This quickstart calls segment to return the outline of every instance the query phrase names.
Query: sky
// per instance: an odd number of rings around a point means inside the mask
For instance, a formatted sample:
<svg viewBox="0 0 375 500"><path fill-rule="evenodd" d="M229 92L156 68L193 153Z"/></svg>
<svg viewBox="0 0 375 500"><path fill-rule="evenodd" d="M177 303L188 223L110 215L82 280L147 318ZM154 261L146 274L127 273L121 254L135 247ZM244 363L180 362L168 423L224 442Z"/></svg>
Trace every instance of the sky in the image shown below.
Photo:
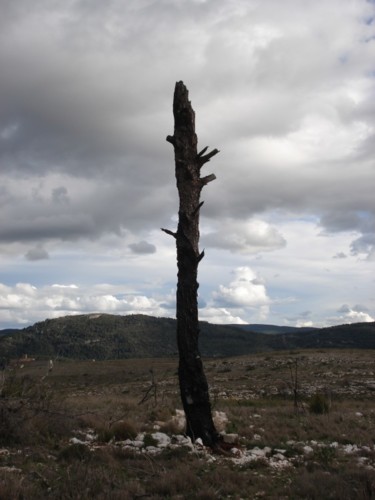
<svg viewBox="0 0 375 500"><path fill-rule="evenodd" d="M175 241L159 228L176 229L178 202L174 173L173 147L165 139L173 133L172 101L175 82L184 81L195 112L199 147L221 150L204 168L204 176L214 172L217 178L202 190L200 247L206 251L199 268L199 318L214 323L258 323L318 327L368 321L375 319L375 158L375 1L366 0L102 0L0 0L0 328L27 326L48 318L96 312L125 315L138 313L167 317L175 317L176 264Z"/></svg>

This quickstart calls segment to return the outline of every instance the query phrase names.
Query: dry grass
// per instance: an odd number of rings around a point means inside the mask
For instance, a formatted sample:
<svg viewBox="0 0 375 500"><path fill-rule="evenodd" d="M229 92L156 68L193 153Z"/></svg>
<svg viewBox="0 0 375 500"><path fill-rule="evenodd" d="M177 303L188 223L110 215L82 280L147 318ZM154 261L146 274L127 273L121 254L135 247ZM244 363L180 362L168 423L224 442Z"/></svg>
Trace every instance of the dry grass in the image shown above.
<svg viewBox="0 0 375 500"><path fill-rule="evenodd" d="M13 374L7 374L7 386L0 401L0 500L53 498L58 499L94 498L99 499L227 499L267 498L288 499L375 499L375 411L373 400L375 382L373 352L360 351L312 351L300 353L273 353L226 360L207 360L206 365L214 409L226 412L229 419L226 432L238 432L242 449L269 447L271 456L280 448L293 465L284 469L271 468L266 458L239 466L222 456L212 461L183 447L166 450L157 456L123 449L119 443L143 431L151 444L155 423L167 422L161 429L171 435L176 433L172 417L175 409L181 407L177 382L175 360L132 360L97 362L56 362L54 370L45 378L45 361L38 361ZM298 376L298 407L294 406L293 383L290 368L290 359L297 360ZM324 402L329 402L329 412L309 412L315 394L321 394ZM89 447L79 442L69 442L73 436L79 437L88 432L95 436L95 446ZM358 453L344 453L345 444L364 447L359 460ZM153 396L140 404L153 381L156 385ZM312 453L305 454L302 448L312 445ZM154 380L149 376L152 368Z"/></svg>

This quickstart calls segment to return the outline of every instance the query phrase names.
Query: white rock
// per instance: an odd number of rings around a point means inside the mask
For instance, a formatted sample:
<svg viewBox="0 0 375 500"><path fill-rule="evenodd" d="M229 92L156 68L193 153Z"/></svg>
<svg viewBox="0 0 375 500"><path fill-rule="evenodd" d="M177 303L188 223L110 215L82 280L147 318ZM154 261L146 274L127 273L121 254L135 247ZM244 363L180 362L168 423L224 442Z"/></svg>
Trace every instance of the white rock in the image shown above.
<svg viewBox="0 0 375 500"><path fill-rule="evenodd" d="M22 471L21 469L17 468L14 466L2 466L4 467L0 467L0 471L8 472L12 472L21 473Z"/></svg>
<svg viewBox="0 0 375 500"><path fill-rule="evenodd" d="M251 454L256 456L257 457L264 457L271 452L271 448L267 447L261 449L257 447L255 447L248 451L251 453Z"/></svg>
<svg viewBox="0 0 375 500"><path fill-rule="evenodd" d="M257 457L253 455L249 454L251 455L246 454L239 458L232 458L231 460L234 464L239 465L244 465L257 460Z"/></svg>
<svg viewBox="0 0 375 500"><path fill-rule="evenodd" d="M274 461L272 458L269 463L270 466L274 469L282 469L287 468L292 466L292 465L287 459L281 460Z"/></svg>
<svg viewBox="0 0 375 500"><path fill-rule="evenodd" d="M222 436L224 443L233 444L238 442L238 434L237 434L231 433L233 434L223 434Z"/></svg>
<svg viewBox="0 0 375 500"><path fill-rule="evenodd" d="M193 446L192 443L191 438L183 435L174 435L173 438L174 441L178 443L176 444L183 446L187 446L191 447Z"/></svg>
<svg viewBox="0 0 375 500"><path fill-rule="evenodd" d="M168 425L173 425L173 426L177 432L183 432L186 426L186 420L184 411L179 409L175 409L175 415L171 417L171 419L165 423Z"/></svg>
<svg viewBox="0 0 375 500"><path fill-rule="evenodd" d="M308 454L313 453L314 449L313 451L313 448L310 446L307 445L303 447L303 450L304 454Z"/></svg>
<svg viewBox="0 0 375 500"><path fill-rule="evenodd" d="M147 453L152 454L158 454L160 453L160 449L157 447L151 446L147 446L145 449Z"/></svg>
<svg viewBox="0 0 375 500"><path fill-rule="evenodd" d="M218 432L220 432L224 431L229 421L227 416L225 412L215 411L213 413L213 421Z"/></svg>
<svg viewBox="0 0 375 500"><path fill-rule="evenodd" d="M77 438L74 437L70 439L70 443L75 444L85 444L87 443Z"/></svg>
<svg viewBox="0 0 375 500"><path fill-rule="evenodd" d="M343 451L348 454L352 454L358 452L359 450L357 445L355 444L348 444L343 446Z"/></svg>
<svg viewBox="0 0 375 500"><path fill-rule="evenodd" d="M158 447L161 448L166 448L171 443L171 439L167 434L160 432L156 432L151 435L153 439L155 439L158 443Z"/></svg>

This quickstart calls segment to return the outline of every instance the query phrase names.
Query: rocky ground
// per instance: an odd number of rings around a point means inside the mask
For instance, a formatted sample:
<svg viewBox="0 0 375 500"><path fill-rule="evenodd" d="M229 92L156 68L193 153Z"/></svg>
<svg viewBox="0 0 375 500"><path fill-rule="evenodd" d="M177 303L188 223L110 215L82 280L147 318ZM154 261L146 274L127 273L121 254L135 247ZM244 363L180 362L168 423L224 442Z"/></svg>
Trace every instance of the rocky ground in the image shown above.
<svg viewBox="0 0 375 500"><path fill-rule="evenodd" d="M48 361L36 361L16 372L4 374L0 407L0 499L38 498L189 499L306 498L375 499L375 359L372 351L328 351L314 351L273 353L237 358L207 360L205 364L210 386L216 427L221 432L225 446L220 454L206 448L199 439L193 442L183 434L184 416L179 401L175 360L137 360L98 362L55 362L52 372L48 371Z"/></svg>

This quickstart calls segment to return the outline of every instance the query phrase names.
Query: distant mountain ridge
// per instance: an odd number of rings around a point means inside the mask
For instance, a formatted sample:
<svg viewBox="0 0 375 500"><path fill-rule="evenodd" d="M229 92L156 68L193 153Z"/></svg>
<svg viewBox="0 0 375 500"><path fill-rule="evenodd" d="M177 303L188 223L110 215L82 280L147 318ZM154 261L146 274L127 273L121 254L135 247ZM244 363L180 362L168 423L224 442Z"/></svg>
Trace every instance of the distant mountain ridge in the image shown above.
<svg viewBox="0 0 375 500"><path fill-rule="evenodd" d="M0 330L0 336L5 335L10 335L14 333L16 333L21 330L13 328L9 328L7 329Z"/></svg>
<svg viewBox="0 0 375 500"><path fill-rule="evenodd" d="M20 330L0 331L0 358L16 358L24 355L72 358L77 359L104 359L160 357L177 355L176 333L176 320L169 318L159 318L143 315L132 315L122 316L106 314L87 314L46 320ZM274 350L319 348L355 348L375 349L375 323L359 323L320 329L284 327L269 325L216 325L201 321L200 349L203 356L210 357L227 357Z"/></svg>
<svg viewBox="0 0 375 500"><path fill-rule="evenodd" d="M264 324L235 324L234 326L241 329L248 331L256 332L266 334L275 334L290 333L294 333L298 332L300 333L315 330L318 328L310 327L300 327L284 326L280 326Z"/></svg>

